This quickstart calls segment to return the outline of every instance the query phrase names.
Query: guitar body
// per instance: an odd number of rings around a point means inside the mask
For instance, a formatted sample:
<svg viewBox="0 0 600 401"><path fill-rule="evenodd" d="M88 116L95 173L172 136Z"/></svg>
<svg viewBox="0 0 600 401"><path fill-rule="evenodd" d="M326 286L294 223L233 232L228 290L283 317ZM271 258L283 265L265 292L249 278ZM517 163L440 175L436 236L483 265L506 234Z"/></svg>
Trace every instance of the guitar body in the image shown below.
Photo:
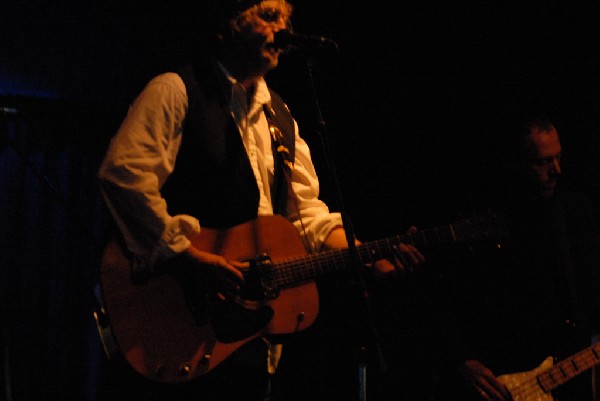
<svg viewBox="0 0 600 401"><path fill-rule="evenodd" d="M501 383L505 384L513 397L514 401L553 401L554 399L551 394L552 391L581 374L589 370L600 363L600 343L596 343L582 350L571 356L553 364L553 358L549 357L544 360L542 364L532 371L505 375L498 377L498 379Z"/></svg>
<svg viewBox="0 0 600 401"><path fill-rule="evenodd" d="M263 335L292 333L306 329L315 321L319 308L316 284L310 280L289 288L281 288L276 298L261 302L256 313L253 306L248 308L229 302L192 313L189 302L180 282L171 274L155 275L142 284L134 284L131 278L131 263L117 242L111 242L104 252L101 269L101 287L112 332L118 346L131 366L144 377L163 382L181 382L190 380L206 373L215 367L250 340ZM231 260L249 260L266 253L274 262L280 259L304 256L306 252L298 232L288 221L279 216L267 216L224 230L205 229L191 241L197 248L221 255ZM235 327L237 319L252 320L254 312L257 316L258 326L251 322L239 333L226 332L221 336L213 323L218 320L219 327ZM230 316L219 316L232 310L236 311ZM216 299L207 304L213 306Z"/></svg>
<svg viewBox="0 0 600 401"><path fill-rule="evenodd" d="M250 340L261 336L294 333L305 329L314 323L320 308L315 278L354 266L354 260L347 249L332 250L308 256L297 229L282 216L262 216L256 219L225 230L204 229L191 241L196 248L223 256L229 260L251 261L250 267L242 269L245 280L240 293L240 299L224 301L208 291L205 284L207 280L201 277L203 269L182 263L168 268L169 273L155 275L142 283L132 280L131 262L117 242L111 242L106 249L102 261L100 282L110 326L115 342L131 366L144 377L163 382L179 382L191 380L210 371ZM497 215L460 221L452 225L425 230L361 244L356 249L362 265L396 254L399 244L409 243L422 249L437 243L491 239L504 232L504 225Z"/></svg>
<svg viewBox="0 0 600 401"><path fill-rule="evenodd" d="M537 377L540 373L544 372L551 368L553 364L553 357L548 357L536 368L530 371L503 375L498 377L498 380L507 387L512 396L514 401L553 401L554 399L550 393L543 390L538 382Z"/></svg>

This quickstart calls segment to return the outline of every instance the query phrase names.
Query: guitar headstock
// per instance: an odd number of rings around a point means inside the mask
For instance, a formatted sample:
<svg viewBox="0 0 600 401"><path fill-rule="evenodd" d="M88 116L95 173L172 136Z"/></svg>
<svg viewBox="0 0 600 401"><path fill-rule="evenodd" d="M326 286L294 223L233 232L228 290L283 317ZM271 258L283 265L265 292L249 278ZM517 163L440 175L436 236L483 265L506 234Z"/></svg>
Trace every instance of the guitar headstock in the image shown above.
<svg viewBox="0 0 600 401"><path fill-rule="evenodd" d="M499 240L507 238L509 233L505 217L501 214L496 212L492 212L460 220L452 224L456 241L465 242L473 242L489 240Z"/></svg>

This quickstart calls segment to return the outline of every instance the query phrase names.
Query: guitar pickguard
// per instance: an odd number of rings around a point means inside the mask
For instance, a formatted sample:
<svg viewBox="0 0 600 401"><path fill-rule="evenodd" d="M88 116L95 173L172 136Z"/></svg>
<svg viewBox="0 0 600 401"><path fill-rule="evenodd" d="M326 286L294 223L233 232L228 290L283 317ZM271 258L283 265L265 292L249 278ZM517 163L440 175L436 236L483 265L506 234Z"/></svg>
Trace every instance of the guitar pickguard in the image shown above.
<svg viewBox="0 0 600 401"><path fill-rule="evenodd" d="M527 372L523 372L503 375L498 377L498 380L506 386L513 397L514 401L552 401L554 400L550 392L544 392L537 379L538 374L547 370L553 365L553 357L548 357L543 362L543 363L533 370Z"/></svg>

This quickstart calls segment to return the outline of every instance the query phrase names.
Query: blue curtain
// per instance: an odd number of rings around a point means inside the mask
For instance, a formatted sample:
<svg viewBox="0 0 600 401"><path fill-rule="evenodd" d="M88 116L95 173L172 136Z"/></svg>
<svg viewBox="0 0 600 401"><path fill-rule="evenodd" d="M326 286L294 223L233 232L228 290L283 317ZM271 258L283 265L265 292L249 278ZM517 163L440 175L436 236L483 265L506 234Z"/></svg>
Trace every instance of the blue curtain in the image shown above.
<svg viewBox="0 0 600 401"><path fill-rule="evenodd" d="M108 217L97 187L96 172L111 135L115 132L119 113L97 104L31 99L7 99L11 109L4 108L0 121L0 236L1 255L0 278L2 341L2 399L18 401L27 400L95 400L102 350L93 316L94 304L93 290L98 280L99 258Z"/></svg>

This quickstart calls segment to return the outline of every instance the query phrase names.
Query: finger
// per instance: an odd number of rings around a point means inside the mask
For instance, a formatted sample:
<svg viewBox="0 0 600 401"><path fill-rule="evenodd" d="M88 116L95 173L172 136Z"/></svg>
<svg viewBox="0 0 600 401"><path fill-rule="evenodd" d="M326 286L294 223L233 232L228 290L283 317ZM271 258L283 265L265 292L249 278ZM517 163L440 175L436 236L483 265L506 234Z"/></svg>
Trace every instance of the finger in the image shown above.
<svg viewBox="0 0 600 401"><path fill-rule="evenodd" d="M239 284L244 281L244 277L242 271L240 270L244 266L235 262L229 262L223 258L223 261L219 264L235 282Z"/></svg>
<svg viewBox="0 0 600 401"><path fill-rule="evenodd" d="M416 233L418 231L416 226L410 226L406 232L407 233Z"/></svg>
<svg viewBox="0 0 600 401"><path fill-rule="evenodd" d="M417 248L410 244L401 244L401 245L400 249L409 256L414 265L418 265L424 262L425 258L420 252Z"/></svg>
<svg viewBox="0 0 600 401"><path fill-rule="evenodd" d="M492 396L492 400L497 401L495 400L502 401L512 401L513 399L512 395L506 386L501 383L498 380L494 379L490 383L490 393Z"/></svg>
<svg viewBox="0 0 600 401"><path fill-rule="evenodd" d="M488 400L490 399L486 391L482 388L478 387L474 390L477 394L478 399L483 400Z"/></svg>
<svg viewBox="0 0 600 401"><path fill-rule="evenodd" d="M203 264L212 278L214 292L222 294L225 297L230 298L239 293L241 283L244 281L242 273L234 266L230 264L223 258L215 258L208 264Z"/></svg>
<svg viewBox="0 0 600 401"><path fill-rule="evenodd" d="M413 272L413 264L402 251L397 250L394 254L392 263L397 272L400 273Z"/></svg>
<svg viewBox="0 0 600 401"><path fill-rule="evenodd" d="M506 386L503 386L502 392L504 396L507 401L512 401L514 400L512 395Z"/></svg>
<svg viewBox="0 0 600 401"><path fill-rule="evenodd" d="M411 272L417 266L424 262L424 257L420 253L414 246L405 244L401 244L400 247L395 249L395 255L404 266L407 270L408 268Z"/></svg>
<svg viewBox="0 0 600 401"><path fill-rule="evenodd" d="M231 298L235 296L239 291L239 284L228 276L224 271L215 269L213 272L213 278L214 292L218 294L220 298Z"/></svg>
<svg viewBox="0 0 600 401"><path fill-rule="evenodd" d="M491 399L486 390L485 390L481 388L477 388L476 390L479 401L480 400L490 401Z"/></svg>
<svg viewBox="0 0 600 401"><path fill-rule="evenodd" d="M381 259L372 264L365 265L368 269L372 269L372 274L377 277L384 277L390 274L397 274L397 268L393 262L389 260L385 259Z"/></svg>
<svg viewBox="0 0 600 401"><path fill-rule="evenodd" d="M485 394L485 399L493 401L509 401L513 399L510 394L506 389L506 388L500 385L493 380L491 381L488 379L481 384L480 390L480 394Z"/></svg>
<svg viewBox="0 0 600 401"><path fill-rule="evenodd" d="M498 380L494 374L488 369L486 369L482 378L481 384L483 385L483 388L493 401L509 401L513 400L512 396L510 392L506 386Z"/></svg>
<svg viewBox="0 0 600 401"><path fill-rule="evenodd" d="M426 260L425 256L416 248L414 247L412 247L413 251L413 255L417 260L417 264L423 264Z"/></svg>
<svg viewBox="0 0 600 401"><path fill-rule="evenodd" d="M413 250L407 247L400 253L400 254L402 262L409 267L414 267L420 263L418 256L417 256Z"/></svg>

